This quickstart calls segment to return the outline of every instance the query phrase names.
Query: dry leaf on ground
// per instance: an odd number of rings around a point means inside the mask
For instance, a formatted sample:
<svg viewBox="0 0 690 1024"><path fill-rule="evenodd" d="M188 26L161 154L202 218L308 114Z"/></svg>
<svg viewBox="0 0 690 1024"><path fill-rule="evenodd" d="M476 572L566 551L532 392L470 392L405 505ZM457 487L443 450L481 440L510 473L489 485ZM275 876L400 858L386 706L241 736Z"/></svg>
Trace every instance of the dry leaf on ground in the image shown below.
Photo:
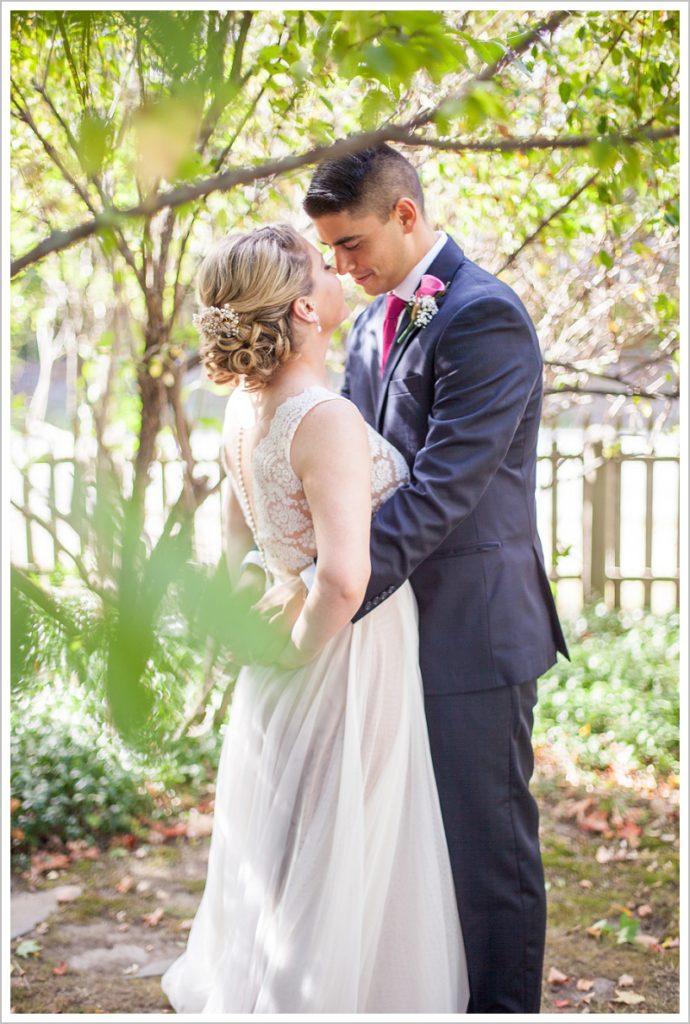
<svg viewBox="0 0 690 1024"><path fill-rule="evenodd" d="M164 908L159 907L150 913L143 915L143 920L146 925L150 927L154 927L158 925L164 914Z"/></svg>
<svg viewBox="0 0 690 1024"><path fill-rule="evenodd" d="M645 1001L645 997L635 992L626 990L623 991L616 989L616 997L611 1001L631 1005L636 1005Z"/></svg>

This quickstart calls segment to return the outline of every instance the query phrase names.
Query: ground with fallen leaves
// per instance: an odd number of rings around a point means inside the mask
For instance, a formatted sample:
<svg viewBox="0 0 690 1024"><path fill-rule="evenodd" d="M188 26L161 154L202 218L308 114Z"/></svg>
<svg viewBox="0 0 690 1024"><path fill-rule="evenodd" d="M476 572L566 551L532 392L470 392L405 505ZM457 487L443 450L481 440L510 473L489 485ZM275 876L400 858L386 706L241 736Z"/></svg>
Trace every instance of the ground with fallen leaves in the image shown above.
<svg viewBox="0 0 690 1024"><path fill-rule="evenodd" d="M678 1013L678 790L665 786L651 794L604 786L591 792L567 786L552 774L542 765L534 787L541 809L543 855L547 877L549 912L542 1013ZM160 972L182 949L204 885L213 805L210 801L181 820L153 827L146 842L116 836L106 851L78 843L34 856L31 869L13 877L14 896L44 894L52 908L36 925L12 941L12 1009L18 1013L172 1013L160 988Z"/></svg>

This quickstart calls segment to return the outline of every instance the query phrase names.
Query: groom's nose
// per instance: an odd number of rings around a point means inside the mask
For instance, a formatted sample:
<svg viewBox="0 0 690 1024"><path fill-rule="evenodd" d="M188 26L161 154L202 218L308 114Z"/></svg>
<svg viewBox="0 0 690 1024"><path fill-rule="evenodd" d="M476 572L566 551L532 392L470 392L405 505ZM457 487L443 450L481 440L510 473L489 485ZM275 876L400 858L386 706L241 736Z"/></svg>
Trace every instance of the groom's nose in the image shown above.
<svg viewBox="0 0 690 1024"><path fill-rule="evenodd" d="M352 271L356 266L356 262L353 258L352 255L345 250L340 249L336 249L334 253L337 273L343 275Z"/></svg>

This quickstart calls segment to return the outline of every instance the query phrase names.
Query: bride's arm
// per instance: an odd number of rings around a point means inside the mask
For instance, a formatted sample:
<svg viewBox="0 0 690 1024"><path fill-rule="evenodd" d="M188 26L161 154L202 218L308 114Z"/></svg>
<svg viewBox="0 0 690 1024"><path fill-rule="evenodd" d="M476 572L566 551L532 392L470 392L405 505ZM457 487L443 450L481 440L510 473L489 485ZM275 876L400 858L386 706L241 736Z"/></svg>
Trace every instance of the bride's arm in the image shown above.
<svg viewBox="0 0 690 1024"><path fill-rule="evenodd" d="M314 581L302 611L293 628L292 639L299 660L305 661L316 655L327 642L349 622L361 603L370 574L370 525L371 519L370 452L366 426L360 414L350 402L329 400L313 408L300 423L292 443L291 463L302 483L313 521L318 556Z"/></svg>

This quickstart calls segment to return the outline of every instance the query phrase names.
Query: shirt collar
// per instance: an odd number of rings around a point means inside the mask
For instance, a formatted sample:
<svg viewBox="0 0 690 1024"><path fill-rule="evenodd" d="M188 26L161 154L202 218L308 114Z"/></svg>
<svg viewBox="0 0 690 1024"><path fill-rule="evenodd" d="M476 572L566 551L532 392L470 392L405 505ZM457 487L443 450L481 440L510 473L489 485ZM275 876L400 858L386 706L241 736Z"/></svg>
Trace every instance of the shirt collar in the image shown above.
<svg viewBox="0 0 690 1024"><path fill-rule="evenodd" d="M447 236L445 232L440 231L436 241L432 247L412 269L399 285L392 290L392 294L397 296L406 302L411 300L418 286L423 275L432 263L447 241Z"/></svg>

